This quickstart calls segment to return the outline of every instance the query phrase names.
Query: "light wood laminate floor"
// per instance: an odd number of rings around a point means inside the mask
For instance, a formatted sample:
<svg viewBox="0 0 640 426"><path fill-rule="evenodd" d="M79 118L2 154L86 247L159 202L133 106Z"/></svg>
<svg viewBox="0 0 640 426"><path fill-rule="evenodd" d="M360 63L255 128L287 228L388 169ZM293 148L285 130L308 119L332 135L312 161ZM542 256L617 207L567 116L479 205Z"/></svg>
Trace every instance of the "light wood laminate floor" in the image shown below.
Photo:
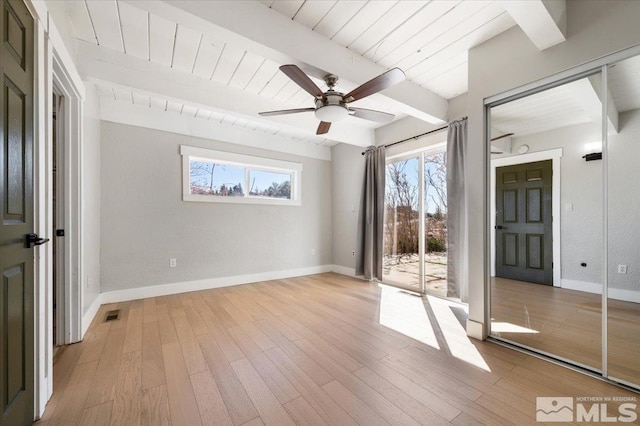
<svg viewBox="0 0 640 426"><path fill-rule="evenodd" d="M495 277L492 280L492 308L493 328L501 331L496 333L507 339L572 361L595 370L600 370L602 366L602 295ZM640 304L624 301L608 299L608 369L611 376L632 383L640 383Z"/></svg>
<svg viewBox="0 0 640 426"><path fill-rule="evenodd" d="M331 273L160 297L102 306L83 342L66 347L54 362L54 394L39 425L262 425L350 425L535 424L536 396L638 396L606 383L492 343L468 340L463 332L464 308L440 299L417 297L394 289L368 283L337 274ZM102 322L107 310L120 309L121 315L118 321Z"/></svg>

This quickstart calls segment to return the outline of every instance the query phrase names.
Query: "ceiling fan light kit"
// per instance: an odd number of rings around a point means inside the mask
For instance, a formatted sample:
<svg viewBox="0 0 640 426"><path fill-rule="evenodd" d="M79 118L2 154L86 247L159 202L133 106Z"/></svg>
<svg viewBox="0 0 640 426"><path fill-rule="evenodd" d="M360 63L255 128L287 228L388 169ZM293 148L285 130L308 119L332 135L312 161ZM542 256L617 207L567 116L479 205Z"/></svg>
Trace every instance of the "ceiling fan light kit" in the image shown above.
<svg viewBox="0 0 640 426"><path fill-rule="evenodd" d="M344 119L349 115L349 111L342 99L342 94L336 92L332 94L328 92L326 95L326 100L320 98L315 101L316 104L315 115L319 120L327 122L336 122Z"/></svg>
<svg viewBox="0 0 640 426"><path fill-rule="evenodd" d="M404 72L398 68L393 68L358 87L346 94L333 90L339 78L331 73L324 78L328 90L324 93L297 65L282 65L279 69L302 88L315 98L315 108L303 108L277 111L259 112L263 116L280 115L314 111L315 115L321 122L316 132L318 135L327 133L332 123L342 120L350 115L355 117L383 123L387 123L393 121L394 115L384 112L360 108L350 108L347 104L379 92L400 82L406 78Z"/></svg>

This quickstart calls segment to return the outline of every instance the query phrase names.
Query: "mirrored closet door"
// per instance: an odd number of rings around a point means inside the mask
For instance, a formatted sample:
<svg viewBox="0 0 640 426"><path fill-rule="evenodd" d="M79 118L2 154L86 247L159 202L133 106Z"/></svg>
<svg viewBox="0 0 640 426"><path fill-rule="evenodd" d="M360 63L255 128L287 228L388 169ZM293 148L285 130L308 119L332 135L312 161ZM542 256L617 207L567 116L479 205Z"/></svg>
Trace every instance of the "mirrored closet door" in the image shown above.
<svg viewBox="0 0 640 426"><path fill-rule="evenodd" d="M491 297L492 335L596 371L602 368L602 322L603 166L602 161L590 160L587 154L601 150L601 132L600 73L594 74L493 107L490 111L491 139L491 213L492 224Z"/></svg>
<svg viewBox="0 0 640 426"><path fill-rule="evenodd" d="M640 57L636 56L602 66L543 88L495 101L488 107L487 126L490 131L490 197L489 208L491 244L490 301L490 336L585 369L631 387L640 388L640 256L640 198L638 166L640 161Z"/></svg>
<svg viewBox="0 0 640 426"><path fill-rule="evenodd" d="M606 308L607 322L606 326L607 374L609 378L624 383L640 387L640 266L640 215L640 176L638 172L640 163L640 55L610 65L607 71L610 115L617 117L617 125L609 130L606 153L608 157L607 166L607 286L608 290Z"/></svg>

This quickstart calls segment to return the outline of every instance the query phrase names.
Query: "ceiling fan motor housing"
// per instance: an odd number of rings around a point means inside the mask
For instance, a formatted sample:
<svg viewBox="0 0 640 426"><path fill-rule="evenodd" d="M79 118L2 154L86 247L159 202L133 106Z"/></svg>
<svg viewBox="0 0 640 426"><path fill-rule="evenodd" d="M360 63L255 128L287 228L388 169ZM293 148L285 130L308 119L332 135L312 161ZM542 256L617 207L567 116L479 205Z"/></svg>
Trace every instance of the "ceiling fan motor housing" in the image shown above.
<svg viewBox="0 0 640 426"><path fill-rule="evenodd" d="M332 90L330 90L325 93L326 99L320 98L316 98L315 102L316 108L315 115L319 120L327 122L334 122L339 121L345 118L349 115L348 109L343 99L343 94Z"/></svg>

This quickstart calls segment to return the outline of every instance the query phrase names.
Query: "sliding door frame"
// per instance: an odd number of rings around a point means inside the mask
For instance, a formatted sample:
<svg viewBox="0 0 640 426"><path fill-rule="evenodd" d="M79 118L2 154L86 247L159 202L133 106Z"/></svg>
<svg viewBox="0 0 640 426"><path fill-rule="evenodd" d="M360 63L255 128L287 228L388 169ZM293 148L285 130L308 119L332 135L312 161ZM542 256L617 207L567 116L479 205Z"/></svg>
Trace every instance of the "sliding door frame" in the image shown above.
<svg viewBox="0 0 640 426"><path fill-rule="evenodd" d="M608 68L612 64L640 55L640 45L612 53L603 57L514 89L484 99L484 114L483 121L485 125L484 139L485 177L491 177L492 168L490 150L491 108L583 78L600 73L602 93L607 94L607 98L602 103L601 123L603 162L602 170L603 212L603 233L601 319L602 338L601 347L601 368L598 372L604 379L628 386L628 382L609 376L608 371L608 273L609 266L608 249L608 97ZM485 245L484 256L485 272L484 276L485 306L487 334L493 338L549 357L567 363L580 366L580 364L503 338L491 335L491 257L492 247L490 215L485 214ZM488 214L491 208L491 189L485 186L484 193ZM639 384L631 384L633 388ZM490 182L490 178L485 181Z"/></svg>
<svg viewBox="0 0 640 426"><path fill-rule="evenodd" d="M411 150L387 157L385 161L385 167L389 164L400 161L417 158L419 163L419 180L418 185L419 189L418 206L419 227L418 232L418 240L419 282L419 290L407 285L403 285L400 283L382 281L383 284L392 286L419 293L423 295L427 294L426 287L425 249L426 245L425 230L425 187L424 189L425 173L424 166L425 158L429 155L446 152L446 143L436 143L436 144L421 148Z"/></svg>

